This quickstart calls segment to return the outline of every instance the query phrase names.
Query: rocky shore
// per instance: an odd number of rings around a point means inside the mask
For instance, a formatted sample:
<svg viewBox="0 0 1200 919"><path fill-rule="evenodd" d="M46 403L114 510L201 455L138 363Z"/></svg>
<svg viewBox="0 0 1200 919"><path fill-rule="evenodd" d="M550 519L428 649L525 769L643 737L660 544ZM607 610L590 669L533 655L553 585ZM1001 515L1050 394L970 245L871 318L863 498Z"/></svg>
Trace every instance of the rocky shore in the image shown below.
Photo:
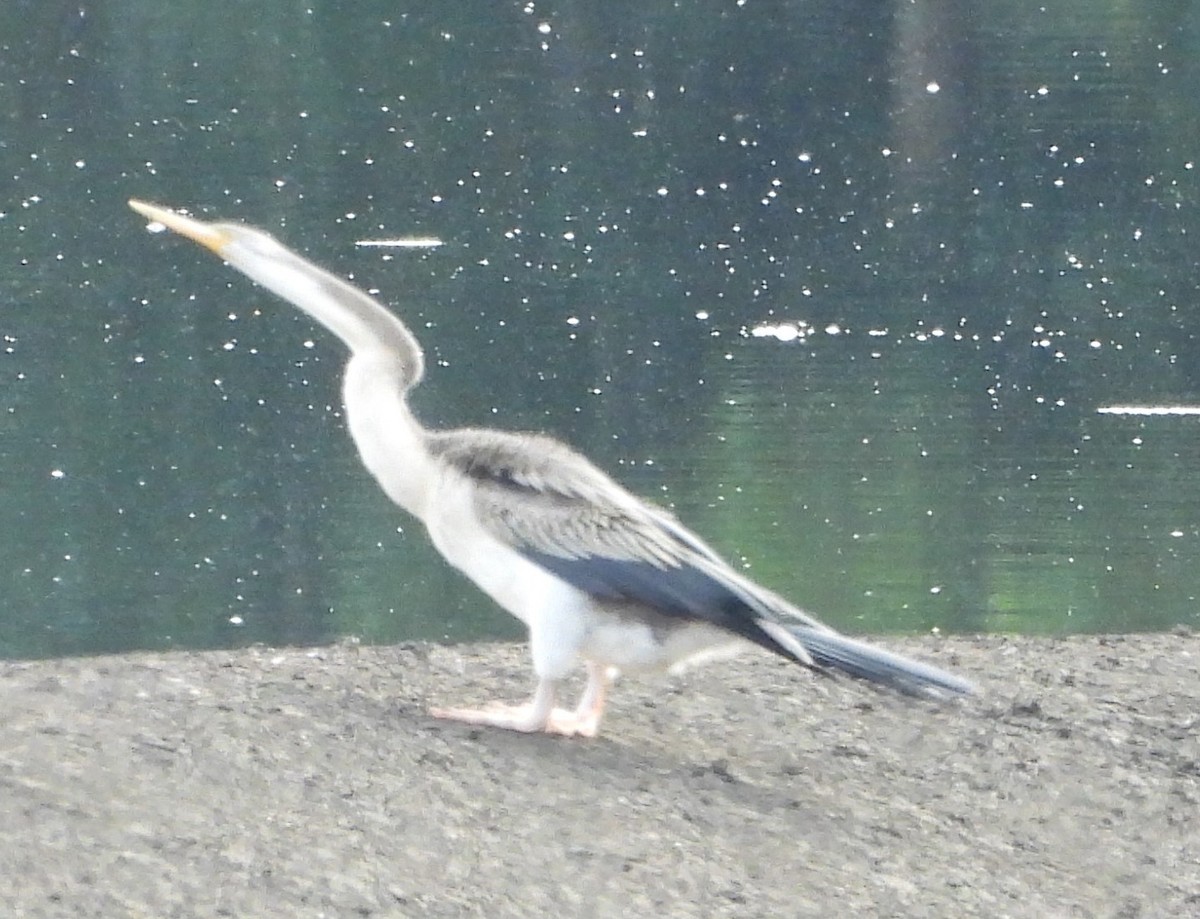
<svg viewBox="0 0 1200 919"><path fill-rule="evenodd" d="M1170 635L1046 638L895 638L880 642L953 669L980 684L980 698L942 706L900 698L847 680L825 680L757 652L667 679L619 682L599 739L523 736L434 721L427 706L523 698L532 684L524 648L506 645L247 649L0 663L0 914L16 917L532 916L825 917L832 916L1147 917L1200 915L1200 636L1184 631Z"/></svg>

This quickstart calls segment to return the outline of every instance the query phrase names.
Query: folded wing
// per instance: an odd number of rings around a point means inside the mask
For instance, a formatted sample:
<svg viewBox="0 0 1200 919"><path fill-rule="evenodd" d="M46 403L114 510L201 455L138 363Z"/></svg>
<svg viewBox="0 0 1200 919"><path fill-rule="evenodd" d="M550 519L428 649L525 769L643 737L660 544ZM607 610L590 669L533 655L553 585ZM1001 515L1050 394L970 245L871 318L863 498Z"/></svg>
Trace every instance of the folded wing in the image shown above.
<svg viewBox="0 0 1200 919"><path fill-rule="evenodd" d="M714 625L810 667L832 669L908 692L969 693L970 685L948 673L840 635L812 617L734 571L715 552L668 513L633 496L581 456L548 437L465 430L440 434L435 448L447 462L473 480L476 517L492 535L564 581L598 599L638 605L670 617Z"/></svg>

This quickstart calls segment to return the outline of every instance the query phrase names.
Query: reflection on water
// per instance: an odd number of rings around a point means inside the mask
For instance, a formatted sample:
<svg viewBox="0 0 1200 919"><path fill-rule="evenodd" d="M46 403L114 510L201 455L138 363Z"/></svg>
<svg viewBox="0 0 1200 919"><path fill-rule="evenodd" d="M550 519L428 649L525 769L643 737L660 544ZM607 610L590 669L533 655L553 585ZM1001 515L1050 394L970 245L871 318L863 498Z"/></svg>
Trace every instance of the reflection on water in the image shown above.
<svg viewBox="0 0 1200 919"><path fill-rule="evenodd" d="M1195 324L1200 108L1196 21L1171 8L1104 10L1079 0L1037 12L1003 2L960 13L908 4L702 3L469 10L446 5L405 13L376 1L264 17L251 6L97 7L85 30L59 28L55 4L0 8L0 111L8 123L0 163L13 191L0 207L0 372L2 501L0 655L36 655L145 647L324 641L351 632L372 640L517 635L516 627L436 558L423 533L381 498L354 456L338 407L339 348L290 309L179 241L147 236L123 204L134 195L259 224L401 310L426 345L431 371L414 404L430 426L471 424L546 430L575 444L635 491L666 504L751 574L833 623L853 630L1153 630L1198 621L1200 498L1194 484L1200 356Z"/></svg>
<svg viewBox="0 0 1200 919"><path fill-rule="evenodd" d="M1116 405L1114 406L1104 406L1097 408L1097 413L1104 414L1139 416L1156 416L1160 415L1173 416L1179 416L1200 415L1200 406L1174 405Z"/></svg>

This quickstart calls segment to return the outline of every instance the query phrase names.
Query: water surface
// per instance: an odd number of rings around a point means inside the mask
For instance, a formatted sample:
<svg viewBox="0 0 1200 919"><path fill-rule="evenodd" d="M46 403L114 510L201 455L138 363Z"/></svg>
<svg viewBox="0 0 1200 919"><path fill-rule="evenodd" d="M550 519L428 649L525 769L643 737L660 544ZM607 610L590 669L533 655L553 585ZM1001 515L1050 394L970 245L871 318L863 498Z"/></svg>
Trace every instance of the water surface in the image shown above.
<svg viewBox="0 0 1200 919"><path fill-rule="evenodd" d="M579 447L631 488L668 506L754 576L840 627L857 631L1142 630L1198 623L1200 499L1194 482L1200 420L1190 414L1102 413L1104 407L1200 406L1196 325L1200 21L1193 4L1160 3L1147 12L1072 1L1043 11L1005 2L966 14L910 3L701 3L671 7L619 3L406 9L391 2L187 6L12 3L0 10L0 159L8 193L0 204L0 375L0 512L10 522L0 542L0 655L29 656L147 647L326 641L348 633L374 640L517 635L516 626L436 557L418 526L388 505L359 466L340 417L340 346L285 305L180 239L148 235L124 202L132 195L266 227L311 258L375 291L410 322L428 350L430 375L413 402L429 425L483 424L551 432ZM438 249L400 250L355 244L410 235L441 238Z"/></svg>

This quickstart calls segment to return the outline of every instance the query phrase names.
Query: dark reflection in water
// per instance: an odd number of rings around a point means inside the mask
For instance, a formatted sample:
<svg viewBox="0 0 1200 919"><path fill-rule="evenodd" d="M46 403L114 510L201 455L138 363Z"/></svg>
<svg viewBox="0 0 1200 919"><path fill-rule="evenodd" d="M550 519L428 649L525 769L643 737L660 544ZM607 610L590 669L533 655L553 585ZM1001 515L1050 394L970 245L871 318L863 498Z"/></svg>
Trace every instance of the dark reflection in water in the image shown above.
<svg viewBox="0 0 1200 919"><path fill-rule="evenodd" d="M1196 416L1098 414L1106 404L1200 405L1196 320L1200 22L1191 3L1115 12L1078 1L1042 11L1004 2L966 13L921 4L735 4L704 1L672 9L621 3L398 10L392 2L311 5L11 4L0 8L0 163L10 191L0 206L0 376L2 501L0 655L24 656L146 647L325 641L348 632L376 640L517 635L515 625L439 561L416 526L386 504L360 468L340 422L338 345L283 305L180 241L146 235L123 203L132 195L264 225L318 261L375 290L411 322L429 351L430 375L415 403L429 425L478 424L549 430L581 448L633 489L666 504L755 576L848 630L1128 630L1197 623L1200 500L1192 476L1200 431ZM425 253L354 246L359 240L434 235L447 244Z"/></svg>

